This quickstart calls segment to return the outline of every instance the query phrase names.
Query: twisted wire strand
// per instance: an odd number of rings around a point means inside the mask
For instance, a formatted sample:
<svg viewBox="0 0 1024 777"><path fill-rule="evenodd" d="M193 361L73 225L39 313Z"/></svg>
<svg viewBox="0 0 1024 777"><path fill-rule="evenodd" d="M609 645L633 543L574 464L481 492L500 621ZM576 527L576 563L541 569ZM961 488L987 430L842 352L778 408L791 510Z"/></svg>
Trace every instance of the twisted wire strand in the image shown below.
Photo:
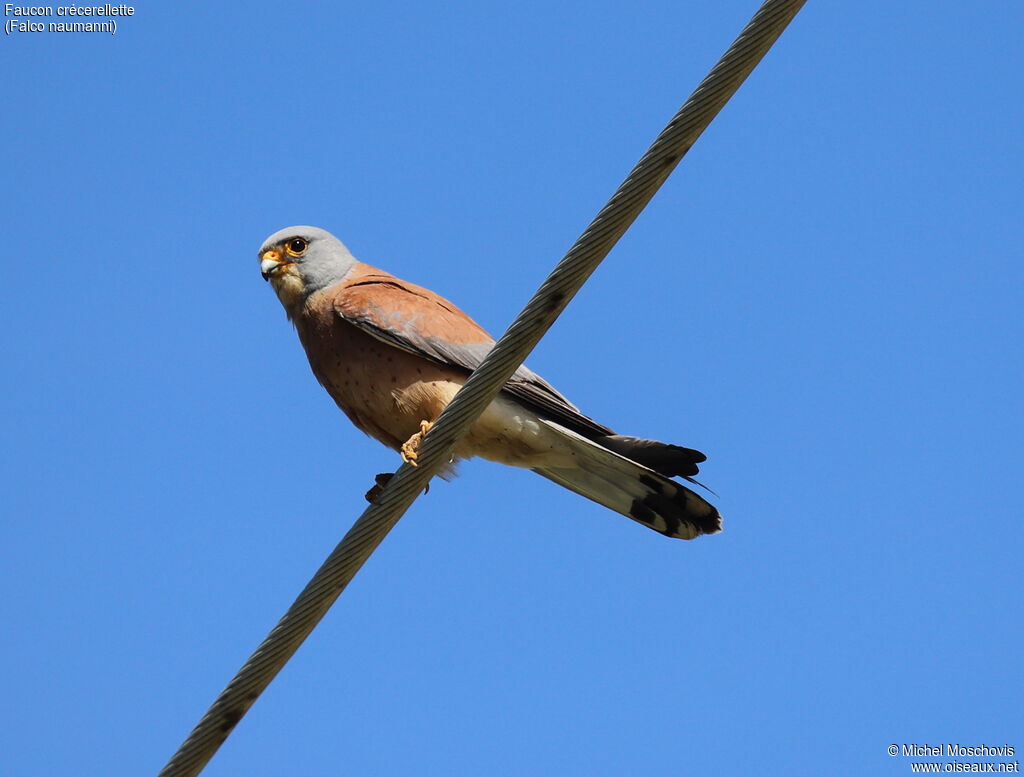
<svg viewBox="0 0 1024 777"><path fill-rule="evenodd" d="M803 6L805 0L767 0L635 166L631 173L564 257L437 420L419 447L418 466L402 465L374 503L367 508L313 576L298 598L219 696L161 772L159 777L189 777L198 774L251 706L309 634L378 545L421 492L438 469L449 461L455 441L465 434L644 207L685 154Z"/></svg>

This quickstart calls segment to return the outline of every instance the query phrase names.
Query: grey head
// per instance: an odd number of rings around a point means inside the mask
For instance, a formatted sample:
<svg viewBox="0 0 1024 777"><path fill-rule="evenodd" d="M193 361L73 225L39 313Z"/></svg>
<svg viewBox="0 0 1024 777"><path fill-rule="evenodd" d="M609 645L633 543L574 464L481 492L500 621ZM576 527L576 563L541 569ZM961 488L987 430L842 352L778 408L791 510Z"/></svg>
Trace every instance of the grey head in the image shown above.
<svg viewBox="0 0 1024 777"><path fill-rule="evenodd" d="M263 278L271 283L290 316L311 295L344 279L357 262L343 243L330 233L320 228L309 226L292 226L275 232L264 241L258 253Z"/></svg>

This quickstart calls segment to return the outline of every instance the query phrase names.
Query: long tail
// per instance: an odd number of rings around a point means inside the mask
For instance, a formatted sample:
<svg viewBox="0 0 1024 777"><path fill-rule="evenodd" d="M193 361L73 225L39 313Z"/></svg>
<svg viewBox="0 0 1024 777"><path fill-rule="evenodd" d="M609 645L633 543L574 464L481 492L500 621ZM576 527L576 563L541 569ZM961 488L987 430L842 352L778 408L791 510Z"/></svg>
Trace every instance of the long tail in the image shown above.
<svg viewBox="0 0 1024 777"><path fill-rule="evenodd" d="M696 473L696 463L705 459L699 452L646 440L615 436L592 441L552 421L542 420L545 425L560 434L573 449L576 466L571 468L537 468L533 471L581 495L632 519L660 533L673 538L692 539L703 534L712 534L721 530L721 517L716 508L696 493L652 468L686 477ZM637 453L636 458L651 466L647 466L627 457L626 452ZM669 464L663 463L667 456Z"/></svg>

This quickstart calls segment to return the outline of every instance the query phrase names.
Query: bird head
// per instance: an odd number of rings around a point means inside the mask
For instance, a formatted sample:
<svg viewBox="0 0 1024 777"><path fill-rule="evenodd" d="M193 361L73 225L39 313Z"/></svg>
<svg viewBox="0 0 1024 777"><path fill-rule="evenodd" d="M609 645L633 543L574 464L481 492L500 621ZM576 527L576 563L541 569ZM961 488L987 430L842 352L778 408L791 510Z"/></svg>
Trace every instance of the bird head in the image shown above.
<svg viewBox="0 0 1024 777"><path fill-rule="evenodd" d="M308 226L293 226L278 231L266 239L258 253L262 277L271 283L280 300L290 315L303 305L310 295L342 280L357 262L342 242L325 230Z"/></svg>

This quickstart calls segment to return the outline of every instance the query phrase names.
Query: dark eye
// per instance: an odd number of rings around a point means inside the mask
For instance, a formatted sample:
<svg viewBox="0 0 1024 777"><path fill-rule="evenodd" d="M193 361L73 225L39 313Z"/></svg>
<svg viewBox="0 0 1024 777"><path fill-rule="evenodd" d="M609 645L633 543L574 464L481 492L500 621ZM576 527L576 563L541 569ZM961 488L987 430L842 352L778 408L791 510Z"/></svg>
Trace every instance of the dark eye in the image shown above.
<svg viewBox="0 0 1024 777"><path fill-rule="evenodd" d="M289 254L293 256L299 256L307 250L308 246L308 242L304 239L300 237L296 237L287 242L286 249Z"/></svg>

